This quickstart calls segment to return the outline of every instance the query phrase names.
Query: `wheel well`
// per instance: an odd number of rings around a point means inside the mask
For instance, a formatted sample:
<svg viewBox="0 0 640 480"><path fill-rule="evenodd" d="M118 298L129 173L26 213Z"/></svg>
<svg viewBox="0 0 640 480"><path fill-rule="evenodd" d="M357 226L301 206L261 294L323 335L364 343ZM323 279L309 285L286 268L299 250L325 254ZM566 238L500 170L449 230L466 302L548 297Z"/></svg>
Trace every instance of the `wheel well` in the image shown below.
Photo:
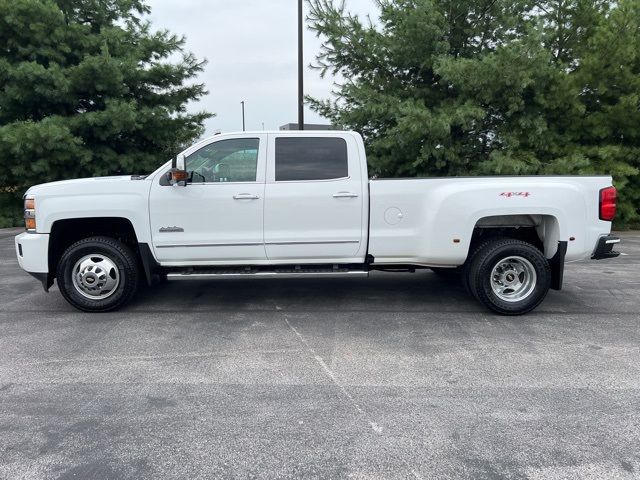
<svg viewBox="0 0 640 480"><path fill-rule="evenodd" d="M549 261L552 273L551 288L558 290L562 289L564 266L564 260L567 248L567 242L560 239L560 228L558 219L550 215L505 215L503 216L493 216L481 218L475 225L468 255L472 254L476 247L485 240L496 237L509 237L527 242L539 249Z"/></svg>
<svg viewBox="0 0 640 480"><path fill-rule="evenodd" d="M65 250L74 243L82 239L94 236L107 236L118 240L131 247L135 254L139 257L138 241L133 226L129 220L124 218L108 217L99 217L95 218L85 218L58 220L52 226L50 235L48 260L49 264L49 275L54 276L60 259Z"/></svg>
<svg viewBox="0 0 640 480"><path fill-rule="evenodd" d="M490 238L499 237L505 237L512 238L524 241L533 245L540 250L544 252L543 244L534 227L495 227L491 228L475 228L472 237L470 251L473 251L475 246Z"/></svg>
<svg viewBox="0 0 640 480"><path fill-rule="evenodd" d="M524 241L533 245L540 250L549 258L555 253L554 247L558 240L557 218L546 215L503 215L499 216L492 216L481 218L474 227L471 243L470 251L481 242L489 238L496 237L506 237L518 239Z"/></svg>

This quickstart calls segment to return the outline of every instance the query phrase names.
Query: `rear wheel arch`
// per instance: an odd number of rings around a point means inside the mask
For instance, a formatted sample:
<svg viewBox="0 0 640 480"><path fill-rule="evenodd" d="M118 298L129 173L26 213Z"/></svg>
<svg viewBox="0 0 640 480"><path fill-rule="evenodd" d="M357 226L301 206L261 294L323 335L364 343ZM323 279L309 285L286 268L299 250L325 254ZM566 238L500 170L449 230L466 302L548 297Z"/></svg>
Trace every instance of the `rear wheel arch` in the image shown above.
<svg viewBox="0 0 640 480"><path fill-rule="evenodd" d="M478 245L490 238L504 237L518 239L531 244L543 252L547 259L553 258L558 249L558 243L561 239L560 234L560 221L556 216L547 214L511 214L507 215L484 216L478 219L474 226L468 252L468 257L472 255Z"/></svg>
<svg viewBox="0 0 640 480"><path fill-rule="evenodd" d="M510 215L487 216L481 218L475 223L465 266L469 262L480 245L490 239L509 238L520 240L532 245L541 251L550 264L551 268L551 289L562 290L564 271L564 259L567 249L567 241L561 241L561 234L560 221L556 216L547 214L514 214Z"/></svg>

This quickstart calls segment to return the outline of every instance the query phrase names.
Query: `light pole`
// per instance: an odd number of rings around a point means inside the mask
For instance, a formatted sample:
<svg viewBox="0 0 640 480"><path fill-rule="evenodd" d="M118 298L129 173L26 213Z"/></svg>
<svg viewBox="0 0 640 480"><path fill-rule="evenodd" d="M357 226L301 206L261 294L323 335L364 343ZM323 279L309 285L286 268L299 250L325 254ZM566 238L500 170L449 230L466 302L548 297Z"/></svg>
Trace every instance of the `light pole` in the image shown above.
<svg viewBox="0 0 640 480"><path fill-rule="evenodd" d="M242 111L242 123L243 133L246 129L245 128L245 101L241 101Z"/></svg>
<svg viewBox="0 0 640 480"><path fill-rule="evenodd" d="M304 59L303 52L303 28L304 24L303 19L303 0L298 0L298 126L299 130L304 130L304 81L303 70L304 68L303 63Z"/></svg>

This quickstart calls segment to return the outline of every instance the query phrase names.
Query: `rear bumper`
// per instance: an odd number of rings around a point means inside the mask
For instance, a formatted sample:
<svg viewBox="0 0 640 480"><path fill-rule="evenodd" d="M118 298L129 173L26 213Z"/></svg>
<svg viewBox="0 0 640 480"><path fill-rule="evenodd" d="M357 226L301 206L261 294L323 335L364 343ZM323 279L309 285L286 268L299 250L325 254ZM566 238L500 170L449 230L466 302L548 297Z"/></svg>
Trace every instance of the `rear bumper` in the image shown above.
<svg viewBox="0 0 640 480"><path fill-rule="evenodd" d="M599 238L595 249L591 259L598 260L618 257L621 254L618 252L613 250L614 246L615 246L621 242L620 238L612 235L608 235Z"/></svg>
<svg viewBox="0 0 640 480"><path fill-rule="evenodd" d="M26 233L26 232L15 237L15 247L17 257L20 267L29 273L34 274L48 274L48 252L49 234Z"/></svg>

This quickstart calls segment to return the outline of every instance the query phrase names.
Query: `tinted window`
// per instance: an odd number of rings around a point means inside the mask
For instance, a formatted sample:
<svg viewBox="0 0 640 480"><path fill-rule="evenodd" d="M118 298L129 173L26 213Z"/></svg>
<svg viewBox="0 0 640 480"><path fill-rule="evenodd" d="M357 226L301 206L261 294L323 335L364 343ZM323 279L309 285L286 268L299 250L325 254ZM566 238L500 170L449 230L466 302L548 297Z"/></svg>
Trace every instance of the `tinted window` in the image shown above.
<svg viewBox="0 0 640 480"><path fill-rule="evenodd" d="M186 170L192 174L192 183L217 182L249 182L256 181L259 139L232 139L215 142L207 145L185 158Z"/></svg>
<svg viewBox="0 0 640 480"><path fill-rule="evenodd" d="M275 159L275 181L318 180L324 180L348 177L348 158L346 140L339 138L276 138Z"/></svg>

